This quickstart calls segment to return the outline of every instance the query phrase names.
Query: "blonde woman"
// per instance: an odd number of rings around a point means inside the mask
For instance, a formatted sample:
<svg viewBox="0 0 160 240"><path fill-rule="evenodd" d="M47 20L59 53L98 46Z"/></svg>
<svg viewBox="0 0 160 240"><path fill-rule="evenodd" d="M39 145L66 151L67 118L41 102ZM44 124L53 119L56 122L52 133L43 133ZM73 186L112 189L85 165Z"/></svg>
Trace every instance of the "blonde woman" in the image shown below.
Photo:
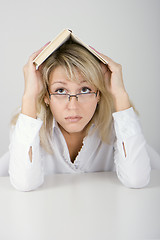
<svg viewBox="0 0 160 240"><path fill-rule="evenodd" d="M57 173L83 173L101 171L116 171L118 178L125 186L133 188L140 188L145 186L149 183L150 175L150 160L146 148L146 142L142 133L138 118L130 101L124 86L122 74L122 67L106 56L102 55L108 62L108 66L102 64L87 50L78 44L66 43L49 57L37 71L33 62L34 58L39 54L40 50L32 55L24 67L24 71L25 87L22 102L21 112L12 122L14 126L11 136L9 151L9 173L11 182L14 187L21 191L29 191L37 188L43 184L45 175Z"/></svg>

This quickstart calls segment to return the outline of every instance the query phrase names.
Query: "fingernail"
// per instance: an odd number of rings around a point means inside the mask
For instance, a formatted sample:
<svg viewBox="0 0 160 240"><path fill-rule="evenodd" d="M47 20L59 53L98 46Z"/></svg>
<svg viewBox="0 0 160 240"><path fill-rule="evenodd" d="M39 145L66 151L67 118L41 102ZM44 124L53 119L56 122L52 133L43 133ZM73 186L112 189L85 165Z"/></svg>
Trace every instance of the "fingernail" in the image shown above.
<svg viewBox="0 0 160 240"><path fill-rule="evenodd" d="M90 48L91 48L99 54L101 53L99 52L94 48L90 46Z"/></svg>
<svg viewBox="0 0 160 240"><path fill-rule="evenodd" d="M48 44L52 41L50 41L48 42L43 46L49 45Z"/></svg>
<svg viewBox="0 0 160 240"><path fill-rule="evenodd" d="M89 47L93 49L94 51L95 49L91 46L89 44Z"/></svg>

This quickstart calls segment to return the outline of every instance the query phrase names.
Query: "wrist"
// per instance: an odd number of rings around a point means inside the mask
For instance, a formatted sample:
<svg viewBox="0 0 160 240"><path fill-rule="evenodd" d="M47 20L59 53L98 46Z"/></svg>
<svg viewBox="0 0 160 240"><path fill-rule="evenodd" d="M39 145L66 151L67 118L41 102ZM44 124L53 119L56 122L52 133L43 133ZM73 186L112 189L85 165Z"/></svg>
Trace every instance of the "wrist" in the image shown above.
<svg viewBox="0 0 160 240"><path fill-rule="evenodd" d="M37 99L37 95L31 92L31 91L29 92L24 92L23 97L24 100L32 101L30 100L36 101Z"/></svg>
<svg viewBox="0 0 160 240"><path fill-rule="evenodd" d="M128 94L126 93L128 92L122 92L120 93L115 96L113 96L115 110L116 112L125 110L131 107L131 106Z"/></svg>
<svg viewBox="0 0 160 240"><path fill-rule="evenodd" d="M24 94L22 98L22 106L21 113L22 113L33 118L37 118L37 99L34 97L29 96Z"/></svg>

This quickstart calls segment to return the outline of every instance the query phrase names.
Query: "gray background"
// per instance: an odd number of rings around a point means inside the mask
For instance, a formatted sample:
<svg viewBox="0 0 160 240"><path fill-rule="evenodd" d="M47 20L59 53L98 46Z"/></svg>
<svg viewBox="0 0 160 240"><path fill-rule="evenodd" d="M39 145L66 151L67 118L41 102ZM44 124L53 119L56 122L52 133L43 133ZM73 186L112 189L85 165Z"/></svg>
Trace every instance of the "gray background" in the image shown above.
<svg viewBox="0 0 160 240"><path fill-rule="evenodd" d="M160 131L159 127L160 111L159 103L160 99L159 91L160 89L160 63L159 59L160 53L160 0L101 0L97 1L89 0L83 0L79 1L67 0L56 1L52 0L38 1L29 0L25 1L20 0L8 1L0 1L0 31L1 35L0 40L0 81L1 85L0 104L1 115L0 134L0 156L8 150L9 138L9 126L11 117L14 113L16 108L21 105L21 100L23 93L24 86L23 73L22 69L29 56L47 42L52 39L65 28L69 28L85 42L113 59L122 65L125 85L130 97L140 114L140 119L144 134L149 144L160 153Z"/></svg>

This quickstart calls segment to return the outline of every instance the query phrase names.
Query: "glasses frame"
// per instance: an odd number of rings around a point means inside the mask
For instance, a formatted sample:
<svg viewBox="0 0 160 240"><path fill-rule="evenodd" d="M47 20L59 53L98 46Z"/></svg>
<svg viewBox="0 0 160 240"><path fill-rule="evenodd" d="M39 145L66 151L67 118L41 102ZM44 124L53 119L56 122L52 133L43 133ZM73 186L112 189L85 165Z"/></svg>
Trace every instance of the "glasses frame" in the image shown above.
<svg viewBox="0 0 160 240"><path fill-rule="evenodd" d="M72 94L66 94L68 93L64 94L52 93L49 92L49 88L47 84L47 91L49 95L49 99L51 100L51 96L54 95L59 95L57 96L61 95L64 96L68 96L68 101L70 101L71 97L76 97L77 102L78 101L78 97L79 95L83 95L88 94L86 95L91 94L95 94L97 98L98 90L95 92L84 93Z"/></svg>

